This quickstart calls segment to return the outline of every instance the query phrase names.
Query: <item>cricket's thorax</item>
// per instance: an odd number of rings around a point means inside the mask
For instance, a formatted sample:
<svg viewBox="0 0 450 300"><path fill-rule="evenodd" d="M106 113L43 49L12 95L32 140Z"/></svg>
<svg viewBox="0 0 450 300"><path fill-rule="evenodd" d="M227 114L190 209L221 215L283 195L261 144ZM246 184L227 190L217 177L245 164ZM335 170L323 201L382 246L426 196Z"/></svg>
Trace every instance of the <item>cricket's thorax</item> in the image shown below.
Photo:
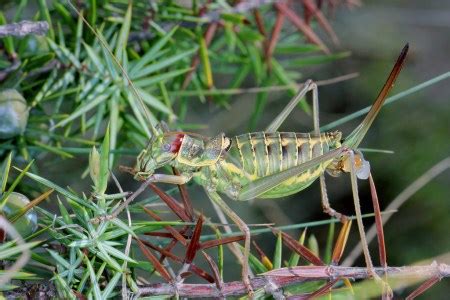
<svg viewBox="0 0 450 300"><path fill-rule="evenodd" d="M283 132L268 133L264 132L256 132L233 137L231 148L223 158L206 170L202 170L203 180L213 181L216 190L230 194L230 185L241 186L248 184L262 177L271 175L301 164L341 146L341 132L323 133L319 135L305 133ZM282 182L278 186L257 197L262 198L276 198L293 194L307 187L323 173L332 160L323 162L318 166L307 171L297 176Z"/></svg>
<svg viewBox="0 0 450 300"><path fill-rule="evenodd" d="M223 133L215 137L208 140L198 137L193 136L185 133L180 140L179 146L177 150L177 155L174 162L175 166L183 170L193 171L203 167L208 167L216 164L223 155L228 150L231 143L230 138L225 137Z"/></svg>

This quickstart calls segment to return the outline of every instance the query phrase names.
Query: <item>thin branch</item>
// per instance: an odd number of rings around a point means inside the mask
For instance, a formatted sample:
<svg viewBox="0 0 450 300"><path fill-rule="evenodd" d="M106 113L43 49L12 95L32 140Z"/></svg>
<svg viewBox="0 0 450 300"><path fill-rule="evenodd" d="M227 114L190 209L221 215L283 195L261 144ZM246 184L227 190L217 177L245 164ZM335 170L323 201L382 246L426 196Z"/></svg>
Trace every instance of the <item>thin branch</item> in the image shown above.
<svg viewBox="0 0 450 300"><path fill-rule="evenodd" d="M208 96L211 95L232 95L252 93L271 92L283 91L288 90L292 88L299 89L303 86L303 82L299 84L281 85L275 86L257 87L247 88L225 89L219 89L205 90L201 91L202 95ZM319 86L329 85L352 79L358 77L359 73L355 72L328 79L317 81L314 82ZM199 91L189 90L184 91L169 91L169 95L173 96L194 97L199 96Z"/></svg>
<svg viewBox="0 0 450 300"><path fill-rule="evenodd" d="M278 287L283 287L297 283L312 281L327 280L334 280L338 278L367 279L372 275L363 267L320 266L298 266L293 268L284 268L275 270L253 278L251 280L252 287L256 290L262 288L266 289L268 284L274 284ZM243 282L239 281L223 283L222 290L218 290L216 286L211 284L173 284L157 283L139 287L138 294L140 296L160 295L198 298L203 297L218 297L235 296L247 294L247 290ZM401 279L412 279L445 278L450 276L450 265L433 263L429 265L397 267L378 267L373 270L380 276L386 275L390 278Z"/></svg>
<svg viewBox="0 0 450 300"><path fill-rule="evenodd" d="M427 290L440 281L441 278L437 277L434 277L429 279L422 284L415 290L409 295L407 296L406 300L412 300L416 298L418 296L422 294Z"/></svg>
<svg viewBox="0 0 450 300"><path fill-rule="evenodd" d="M18 23L8 24L0 26L0 38L6 37L8 36L23 37L30 34L45 35L49 29L49 24L45 21L31 22L33 21L22 21Z"/></svg>

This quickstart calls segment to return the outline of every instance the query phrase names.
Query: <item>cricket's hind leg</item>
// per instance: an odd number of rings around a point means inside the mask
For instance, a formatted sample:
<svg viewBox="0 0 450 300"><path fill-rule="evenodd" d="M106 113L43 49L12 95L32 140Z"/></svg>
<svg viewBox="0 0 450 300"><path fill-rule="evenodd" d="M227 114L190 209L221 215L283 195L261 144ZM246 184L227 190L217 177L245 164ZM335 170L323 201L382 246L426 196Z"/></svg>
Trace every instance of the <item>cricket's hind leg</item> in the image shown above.
<svg viewBox="0 0 450 300"><path fill-rule="evenodd" d="M319 180L320 178L320 182L321 198L323 211L327 214L340 220L345 225L348 221L348 217L332 208L330 204L327 192L325 178L324 174L321 174ZM320 134L319 109L319 105L318 92L317 86L312 82L312 87L313 117L314 133L318 135Z"/></svg>
<svg viewBox="0 0 450 300"><path fill-rule="evenodd" d="M278 129L295 107L302 98L310 91L312 92L313 120L313 124L314 128L313 133L319 136L320 132L319 111L319 105L318 88L316 83L312 80L307 80L297 94L287 105L283 110L277 117L266 129L267 132L273 132L278 130ZM334 210L330 205L327 194L324 175L320 175L320 182L322 205L324 212L340 220L344 223L347 222L348 217Z"/></svg>
<svg viewBox="0 0 450 300"><path fill-rule="evenodd" d="M354 150L348 150L351 168L351 180L355 211L359 232L366 264L369 274L375 278L379 278L379 276L374 272L373 263L369 252L368 245L362 220L362 215L360 205L360 201L358 192L357 179L355 167L355 155ZM330 204L327 192L324 173L320 177L320 184L322 205L323 211L332 217L339 219L344 225L344 227L348 226L350 221L348 217L332 208ZM314 134L320 134L319 109L319 103L317 86L311 82L310 86L313 96L313 110Z"/></svg>
<svg viewBox="0 0 450 300"><path fill-rule="evenodd" d="M317 130L318 128L318 91L317 84L312 80L307 80L302 87L298 92L296 96L294 96L286 106L280 113L271 123L265 130L267 132L276 132L279 128L296 106L306 94L310 91L312 91L313 97L313 110L314 110L313 114L315 120L317 119ZM314 122L315 130L316 128L316 120Z"/></svg>
<svg viewBox="0 0 450 300"><path fill-rule="evenodd" d="M350 161L350 171L351 185L354 203L356 218L358 226L362 247L365 260L369 275L378 280L382 282L381 278L375 273L372 260L369 252L367 240L362 219L362 215L360 205L360 199L359 197L357 179L355 165L355 154L353 150L348 150L348 158Z"/></svg>
<svg viewBox="0 0 450 300"><path fill-rule="evenodd" d="M316 83L312 80L307 80L294 98L290 101L279 115L275 119L266 129L267 132L276 132L281 125L303 97L311 90L312 95L313 117L313 133L319 136L320 132L319 111L319 103L318 88ZM324 212L335 218L339 219L342 223L346 223L348 221L348 217L341 213L333 209L330 205L327 193L324 175L320 175L320 182L322 205Z"/></svg>

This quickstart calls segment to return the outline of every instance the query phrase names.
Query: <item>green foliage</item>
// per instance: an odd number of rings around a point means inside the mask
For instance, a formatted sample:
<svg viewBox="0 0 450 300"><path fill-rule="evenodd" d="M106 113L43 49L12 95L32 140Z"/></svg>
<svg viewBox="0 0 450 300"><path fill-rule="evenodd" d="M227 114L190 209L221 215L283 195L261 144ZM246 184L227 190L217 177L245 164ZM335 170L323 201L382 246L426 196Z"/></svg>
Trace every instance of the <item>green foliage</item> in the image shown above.
<svg viewBox="0 0 450 300"><path fill-rule="evenodd" d="M109 160L110 152L110 131L108 126L104 140L102 144L101 156L94 146L90 154L89 159L89 166L90 174L91 178L94 183L94 190L96 194L102 197L106 190L109 177L109 169L110 165Z"/></svg>
<svg viewBox="0 0 450 300"><path fill-rule="evenodd" d="M204 102L206 93L238 88L251 81L253 86L292 85L302 77L296 66L292 65L292 58L297 57L294 64L318 64L344 56L340 54L326 55L320 54L320 48L306 45L301 34L293 34L283 30L274 52L290 56L286 57L276 55L268 59L264 57L264 38L250 12L235 12L223 1L204 6L198 4L194 1L190 7L167 1L152 3L145 1L135 1L132 6L116 2L107 3L87 2L85 7L74 7L70 1L49 5L44 1L39 1L39 10L34 19L49 21L50 29L46 37L30 36L20 40L10 38L6 40L7 50L0 57L6 64L16 64L15 72L6 73L6 80L0 84L0 88L15 88L23 93L31 110L29 124L24 134L1 145L0 150L14 150L24 155L26 159L36 156L37 152L51 152L64 158L73 158L72 154L89 152L85 147L95 146L103 135L105 124L110 123L110 140L112 153L121 153L126 147L138 152L151 134L150 125L162 120L169 121L171 128L184 127L183 119L189 111L188 101L182 96L174 96L180 91L189 92ZM268 92L261 92L252 117L252 126L256 125ZM257 9L268 18L265 27L272 28L274 11L268 5ZM107 51L83 21L82 17L87 19L112 52ZM220 92L213 97L217 105L226 105L231 99ZM110 54L115 54L123 69L118 67ZM130 79L144 103L132 91ZM23 1L18 10L26 9L28 1ZM297 92L294 87L289 89L291 94ZM17 57L11 58L11 52L17 53ZM123 71L129 75L128 79L123 77ZM302 101L302 108L307 109L306 103ZM207 10L211 15L201 15ZM228 77L232 80L216 80Z"/></svg>

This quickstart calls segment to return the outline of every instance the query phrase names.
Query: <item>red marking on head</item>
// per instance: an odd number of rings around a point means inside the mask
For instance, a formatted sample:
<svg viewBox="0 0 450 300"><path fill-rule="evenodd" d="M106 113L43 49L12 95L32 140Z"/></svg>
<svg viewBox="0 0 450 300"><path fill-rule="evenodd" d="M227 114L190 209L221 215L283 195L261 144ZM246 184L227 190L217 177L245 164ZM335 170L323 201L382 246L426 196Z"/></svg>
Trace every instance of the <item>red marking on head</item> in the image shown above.
<svg viewBox="0 0 450 300"><path fill-rule="evenodd" d="M174 153L178 153L178 152L180 149L184 136L184 134L177 134L171 144L170 152Z"/></svg>

